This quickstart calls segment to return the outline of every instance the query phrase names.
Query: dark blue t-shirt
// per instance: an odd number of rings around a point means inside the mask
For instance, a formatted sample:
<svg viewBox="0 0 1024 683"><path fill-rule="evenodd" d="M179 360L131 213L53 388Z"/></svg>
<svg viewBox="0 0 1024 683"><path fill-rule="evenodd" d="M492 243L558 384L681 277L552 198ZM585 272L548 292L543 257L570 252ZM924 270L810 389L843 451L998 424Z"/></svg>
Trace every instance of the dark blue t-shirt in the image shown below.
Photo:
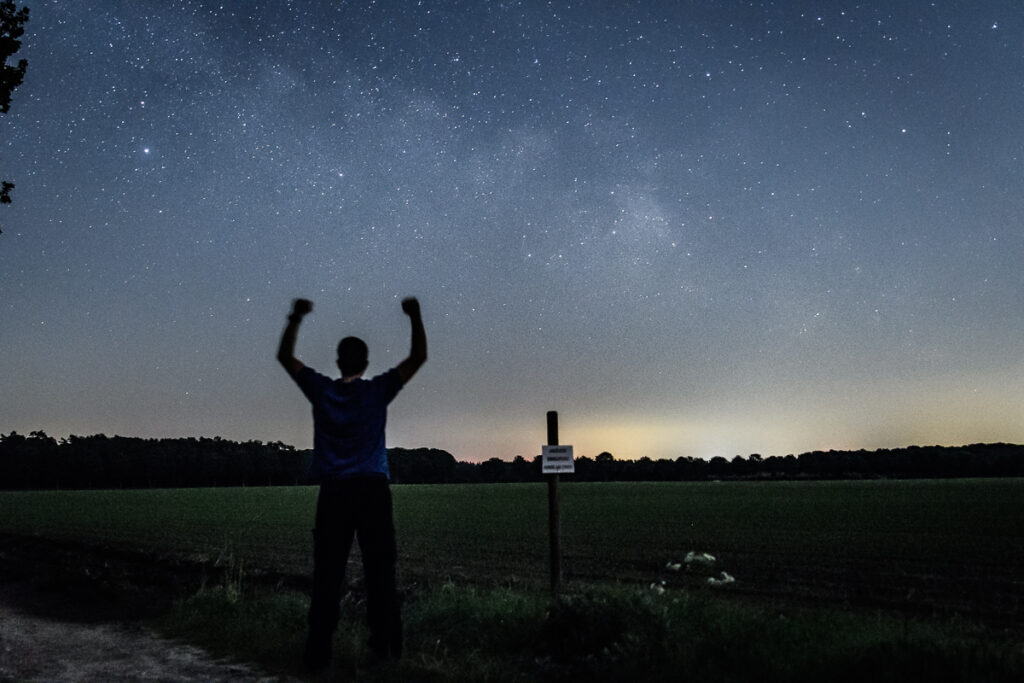
<svg viewBox="0 0 1024 683"><path fill-rule="evenodd" d="M316 481L324 481L362 475L382 475L389 477L385 442L386 408L402 387L401 378L396 368L369 380L357 379L347 383L339 379L333 380L308 367L304 367L295 375L295 380L312 405L314 424L314 453L310 473Z"/></svg>

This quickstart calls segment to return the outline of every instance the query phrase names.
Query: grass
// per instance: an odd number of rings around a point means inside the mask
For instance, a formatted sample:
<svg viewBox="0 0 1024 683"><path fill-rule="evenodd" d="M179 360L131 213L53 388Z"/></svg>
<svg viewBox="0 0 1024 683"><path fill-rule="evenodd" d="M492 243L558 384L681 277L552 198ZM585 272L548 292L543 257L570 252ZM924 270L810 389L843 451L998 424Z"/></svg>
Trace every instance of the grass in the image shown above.
<svg viewBox="0 0 1024 683"><path fill-rule="evenodd" d="M570 680L607 681L677 681L681 677L717 681L1020 681L1024 668L1019 642L952 622L909 621L875 613L852 613L830 609L768 609L721 598L704 590L673 590L657 594L635 587L607 586L582 588L553 603L537 592L505 588L486 589L448 583L412 596L405 608L406 654L398 663L374 664L366 651L362 604L351 596L345 600L331 668L316 680L519 681ZM300 662L306 602L304 596L281 590L230 591L222 587L207 588L181 604L162 624L164 631L222 654L256 662L275 674L302 675Z"/></svg>
<svg viewBox="0 0 1024 683"><path fill-rule="evenodd" d="M732 590L912 608L929 612L1007 613L1017 619L1024 590L1017 579L1024 570L1024 479L991 480L563 484L562 489L562 565L567 581L616 580L650 582L668 562L679 562L690 550L715 554L718 568L738 578ZM249 568L305 576L311 568L311 535L316 490L308 487L124 491L0 492L0 532L77 541L211 563L229 552ZM449 580L487 585L544 585L547 573L547 504L544 484L399 486L393 487L402 582L424 588ZM360 570L355 556L351 572L356 579Z"/></svg>
<svg viewBox="0 0 1024 683"><path fill-rule="evenodd" d="M203 562L216 562L226 551L245 560L249 566L275 570L305 571L311 560L311 529L317 491L309 487L257 488L158 489L152 490L0 492L0 532L37 536L57 540L69 540Z"/></svg>
<svg viewBox="0 0 1024 683"><path fill-rule="evenodd" d="M547 599L547 503L544 485L398 486L393 488L400 549L401 582L405 590L406 657L398 663L375 667L368 662L362 604L356 590L345 601L332 676L369 680L678 680L679 673L711 680L1022 680L1021 658L1005 622L1020 627L1024 549L1024 480L562 484L562 541L566 596L553 606ZM305 595L252 580L267 571L306 577L312 567L309 548L316 489L299 487L132 491L0 492L0 532L228 566L220 581L179 602L162 626L171 634L282 673L299 673L307 600ZM668 569L692 551L713 553L716 562L705 570ZM705 580L725 569L737 582L714 591ZM350 564L352 584L359 585L358 556Z"/></svg>

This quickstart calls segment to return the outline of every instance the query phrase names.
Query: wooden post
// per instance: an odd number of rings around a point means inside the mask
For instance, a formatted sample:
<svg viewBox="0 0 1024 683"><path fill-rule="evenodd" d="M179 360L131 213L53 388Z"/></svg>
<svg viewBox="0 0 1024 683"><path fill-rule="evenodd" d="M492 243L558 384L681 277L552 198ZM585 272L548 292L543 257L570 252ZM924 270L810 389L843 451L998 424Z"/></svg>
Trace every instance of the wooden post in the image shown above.
<svg viewBox="0 0 1024 683"><path fill-rule="evenodd" d="M560 544L559 478L559 474L548 474L549 537L550 571L551 596L554 601L559 595L561 579ZM547 416L547 437L548 445L559 445L558 428L558 416L556 411L548 411Z"/></svg>

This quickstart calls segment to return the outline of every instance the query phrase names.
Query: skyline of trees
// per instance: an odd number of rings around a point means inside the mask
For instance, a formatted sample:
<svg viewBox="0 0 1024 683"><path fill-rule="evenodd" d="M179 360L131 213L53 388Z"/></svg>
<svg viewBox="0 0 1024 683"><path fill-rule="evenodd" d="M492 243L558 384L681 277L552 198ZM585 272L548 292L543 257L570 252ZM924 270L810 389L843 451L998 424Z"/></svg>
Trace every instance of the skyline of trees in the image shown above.
<svg viewBox="0 0 1024 683"><path fill-rule="evenodd" d="M37 430L26 436L13 432L0 435L0 490L41 489L164 488L212 486L270 486L307 484L312 453L283 443L254 441L236 442L218 437L161 439L98 435L57 439ZM575 473L562 476L568 482L754 480L1001 477L1024 477L1024 446L1000 443L957 446L912 446L896 449L813 452L787 456L737 455L730 459L720 456L707 460L696 458L618 460L610 452L575 458ZM495 483L544 482L539 455L529 460L519 455L508 461L494 457L479 463L459 461L449 452L434 448L388 449L389 466L394 484Z"/></svg>

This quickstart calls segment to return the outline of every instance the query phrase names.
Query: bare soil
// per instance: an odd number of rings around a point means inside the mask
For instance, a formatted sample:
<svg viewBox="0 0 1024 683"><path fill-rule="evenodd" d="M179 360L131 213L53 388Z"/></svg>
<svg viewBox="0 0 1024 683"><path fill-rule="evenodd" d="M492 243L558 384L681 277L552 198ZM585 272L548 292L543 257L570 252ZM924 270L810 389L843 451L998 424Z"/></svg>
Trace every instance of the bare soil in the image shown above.
<svg viewBox="0 0 1024 683"><path fill-rule="evenodd" d="M149 563L145 560L29 539L0 537L0 681L170 681L284 681L283 677L270 675L249 664L219 660L198 648L163 638L150 627L151 620L168 608L176 597L199 583L202 572L201 568Z"/></svg>

